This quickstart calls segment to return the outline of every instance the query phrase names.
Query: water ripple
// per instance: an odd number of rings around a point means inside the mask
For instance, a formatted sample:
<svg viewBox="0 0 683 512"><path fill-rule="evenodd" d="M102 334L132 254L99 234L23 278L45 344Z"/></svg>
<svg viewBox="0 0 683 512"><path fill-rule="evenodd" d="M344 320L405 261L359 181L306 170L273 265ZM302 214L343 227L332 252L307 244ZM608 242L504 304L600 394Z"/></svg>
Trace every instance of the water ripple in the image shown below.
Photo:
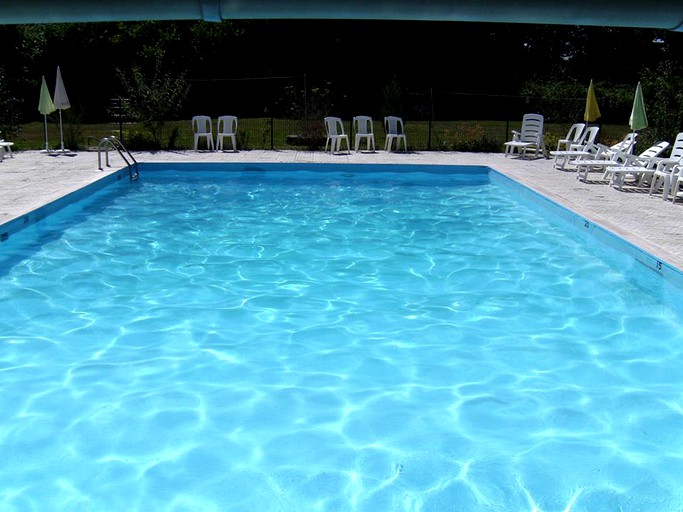
<svg viewBox="0 0 683 512"><path fill-rule="evenodd" d="M380 511L508 511L679 510L683 505L683 407L680 394L683 332L680 296L666 290L604 248L595 246L495 185L448 176L340 175L289 174L272 181L261 171L238 175L181 175L144 179L135 188L104 192L95 211L53 223L66 226L59 235L40 235L29 259L17 262L0 279L0 393L1 510L23 510Z"/></svg>

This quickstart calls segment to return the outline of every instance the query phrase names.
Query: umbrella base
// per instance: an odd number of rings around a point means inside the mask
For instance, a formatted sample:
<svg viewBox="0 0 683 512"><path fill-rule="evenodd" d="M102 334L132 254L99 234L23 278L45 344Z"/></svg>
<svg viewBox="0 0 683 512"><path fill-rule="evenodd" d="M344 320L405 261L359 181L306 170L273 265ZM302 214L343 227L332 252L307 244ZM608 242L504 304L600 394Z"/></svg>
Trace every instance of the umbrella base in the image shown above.
<svg viewBox="0 0 683 512"><path fill-rule="evenodd" d="M49 150L41 150L41 153L45 153L49 156L61 156L59 155L68 156L75 156L78 154L77 153L68 149L53 149Z"/></svg>

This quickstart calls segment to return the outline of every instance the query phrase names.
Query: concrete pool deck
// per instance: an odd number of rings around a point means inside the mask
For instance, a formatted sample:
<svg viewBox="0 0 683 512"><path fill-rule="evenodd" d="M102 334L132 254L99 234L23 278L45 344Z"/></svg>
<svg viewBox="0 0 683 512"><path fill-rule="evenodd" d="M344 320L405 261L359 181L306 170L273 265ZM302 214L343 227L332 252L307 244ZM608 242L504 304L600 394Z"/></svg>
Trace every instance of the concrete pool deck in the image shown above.
<svg viewBox="0 0 683 512"><path fill-rule="evenodd" d="M601 173L593 173L587 183L577 181L575 171L560 171L553 168L553 159L522 160L516 157L505 158L503 153L415 152L405 153L388 153L383 151L332 155L324 152L253 150L234 153L181 151L149 152L133 152L139 162L234 162L355 163L433 164L438 165L482 165L490 167L598 224L676 268L683 270L683 202L663 201L661 194L650 195L647 189L626 186L621 192L601 180ZM126 165L117 153L110 153L110 167L101 172L98 168L98 156L96 152L50 155L36 151L20 151L0 163L0 226L100 179Z"/></svg>

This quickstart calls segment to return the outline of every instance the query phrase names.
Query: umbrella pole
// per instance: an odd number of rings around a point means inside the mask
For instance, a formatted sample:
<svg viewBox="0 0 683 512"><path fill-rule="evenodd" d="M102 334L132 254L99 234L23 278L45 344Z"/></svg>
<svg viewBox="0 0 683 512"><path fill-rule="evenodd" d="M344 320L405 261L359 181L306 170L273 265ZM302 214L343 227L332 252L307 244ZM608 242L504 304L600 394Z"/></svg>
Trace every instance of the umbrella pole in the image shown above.
<svg viewBox="0 0 683 512"><path fill-rule="evenodd" d="M63 152L65 151L64 146L63 136L62 119L62 111L60 108L59 112L60 124L60 135L61 151Z"/></svg>
<svg viewBox="0 0 683 512"><path fill-rule="evenodd" d="M44 120L45 140L45 151L49 153L48 134L47 123L46 114L44 114Z"/></svg>
<svg viewBox="0 0 683 512"><path fill-rule="evenodd" d="M636 138L635 140L636 135L636 131L634 130L632 130L632 143L630 149L630 154L635 154L636 148Z"/></svg>

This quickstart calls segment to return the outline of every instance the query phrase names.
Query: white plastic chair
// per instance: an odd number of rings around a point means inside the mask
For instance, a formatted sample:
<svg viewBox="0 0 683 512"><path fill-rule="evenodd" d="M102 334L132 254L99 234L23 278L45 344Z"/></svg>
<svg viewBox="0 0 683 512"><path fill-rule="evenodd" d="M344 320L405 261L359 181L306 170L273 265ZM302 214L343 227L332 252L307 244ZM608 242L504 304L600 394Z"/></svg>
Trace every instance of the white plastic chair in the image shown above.
<svg viewBox="0 0 683 512"><path fill-rule="evenodd" d="M228 115L218 117L216 143L216 149L221 151L225 148L223 142L226 137L232 142L232 148L236 153L236 136L238 121L236 116Z"/></svg>
<svg viewBox="0 0 683 512"><path fill-rule="evenodd" d="M586 127L586 123L574 123L570 128L565 138L558 140L557 151L565 150L569 150L572 144L578 144L582 141Z"/></svg>
<svg viewBox="0 0 683 512"><path fill-rule="evenodd" d="M645 182L646 178L651 178L656 170L657 158L660 154L666 150L670 144L666 141L662 141L650 147L636 156L629 154L626 162L622 165L607 166L604 171L603 179L610 178L610 185L621 190L627 178L632 178L637 185L641 185Z"/></svg>
<svg viewBox="0 0 683 512"><path fill-rule="evenodd" d="M200 138L205 138L207 149L214 150L214 145L212 131L212 122L210 116L194 116L192 119L192 125L194 136L194 150L197 152Z"/></svg>
<svg viewBox="0 0 683 512"><path fill-rule="evenodd" d="M600 128L599 126L593 126L585 129L577 142L569 144L568 149L551 152L551 156L555 156L554 163L554 167L559 170L565 170L567 165L576 164L577 159L584 157L589 153L593 152L590 148L595 145L595 141Z"/></svg>
<svg viewBox="0 0 683 512"><path fill-rule="evenodd" d="M4 160L5 155L8 154L12 159L13 157L12 147L14 144L13 142L5 141L4 139L0 139L0 161Z"/></svg>
<svg viewBox="0 0 683 512"><path fill-rule="evenodd" d="M517 150L523 159L527 153L534 152L534 157L538 157L539 151L546 158L546 153L543 128L544 124L544 116L540 114L525 114L523 117L521 131L512 130L513 136L513 140L505 143L505 157Z"/></svg>
<svg viewBox="0 0 683 512"><path fill-rule="evenodd" d="M577 143L570 144L569 149L571 151L581 150L590 145L595 143L600 127L598 126L592 126L585 129L582 135Z"/></svg>
<svg viewBox="0 0 683 512"><path fill-rule="evenodd" d="M367 151L375 151L374 127L372 118L368 116L355 116L353 119L353 130L355 133L355 140L354 149L357 153L359 150L360 144L363 139L367 142Z"/></svg>
<svg viewBox="0 0 683 512"><path fill-rule="evenodd" d="M590 126L584 130L579 140L574 143L569 144L568 149L556 151L551 151L550 156L555 156L554 168L564 171L568 165L575 165L578 159L595 152L593 148L596 139L600 130L600 126Z"/></svg>
<svg viewBox="0 0 683 512"><path fill-rule="evenodd" d="M338 117L325 117L324 120L327 137L325 147L326 152L329 144L330 148L330 152L335 153L341 151L341 144L344 140L347 145L347 150L350 155L350 149L348 135L345 134L342 120Z"/></svg>
<svg viewBox="0 0 683 512"><path fill-rule="evenodd" d="M625 136L623 140L617 143L610 147L611 150L616 151L621 151L625 152L629 154L633 154L638 134L635 132L630 132Z"/></svg>
<svg viewBox="0 0 683 512"><path fill-rule="evenodd" d="M649 194L651 195L661 187L663 188L663 200L667 201L671 186L677 178L676 174L683 163L683 132L679 132L671 149L669 157L658 160L656 169L653 175Z"/></svg>
<svg viewBox="0 0 683 512"><path fill-rule="evenodd" d="M673 182L671 187L672 199L672 204L675 204L677 197L679 197L679 193L683 190L683 165L675 167L672 174Z"/></svg>
<svg viewBox="0 0 683 512"><path fill-rule="evenodd" d="M388 116L384 118L384 126L386 134L385 150L390 152L392 149L394 141L396 141L396 150L400 150L401 141L403 142L404 150L407 151L407 141L404 129L403 121L401 117L393 116Z"/></svg>

